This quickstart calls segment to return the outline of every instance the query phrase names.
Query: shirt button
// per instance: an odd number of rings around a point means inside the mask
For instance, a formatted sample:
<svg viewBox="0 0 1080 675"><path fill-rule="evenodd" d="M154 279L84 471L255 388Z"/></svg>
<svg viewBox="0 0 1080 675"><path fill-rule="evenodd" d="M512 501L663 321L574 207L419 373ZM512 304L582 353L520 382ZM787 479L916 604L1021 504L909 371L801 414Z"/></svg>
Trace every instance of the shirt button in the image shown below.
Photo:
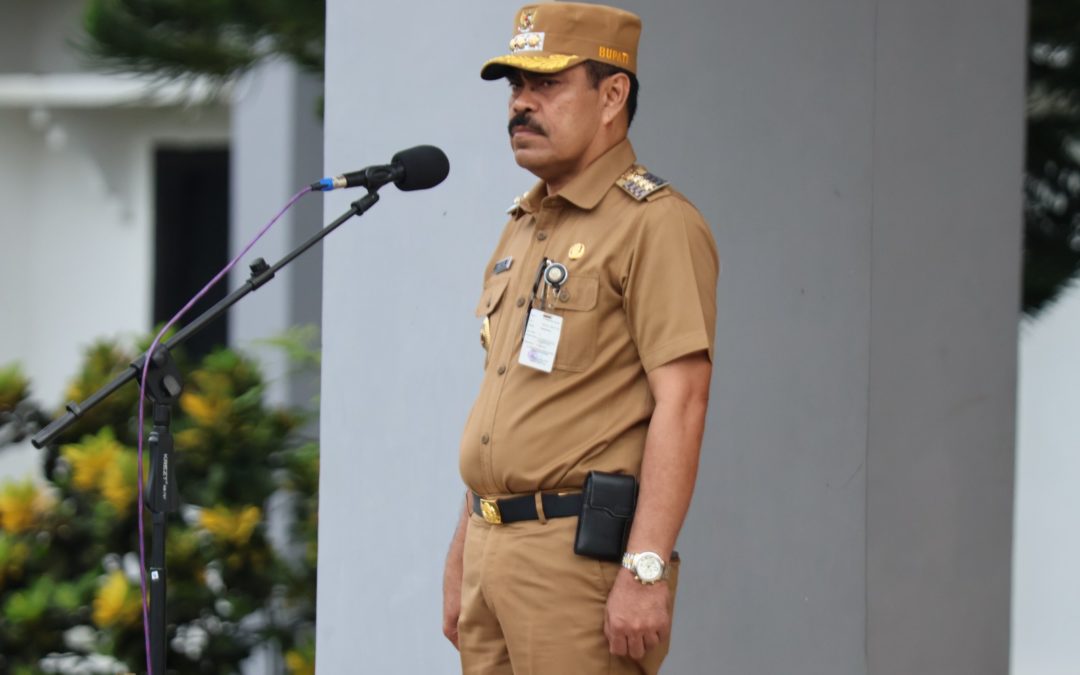
<svg viewBox="0 0 1080 675"><path fill-rule="evenodd" d="M564 290L559 293L558 299L562 302L568 302L570 299L570 294L568 291Z"/></svg>
<svg viewBox="0 0 1080 675"><path fill-rule="evenodd" d="M546 232L542 231L539 231L536 236L537 240L542 241L546 240L547 236Z"/></svg>
<svg viewBox="0 0 1080 675"><path fill-rule="evenodd" d="M516 302L516 303L518 307L522 307L525 305L526 301L524 297L519 297Z"/></svg>
<svg viewBox="0 0 1080 675"><path fill-rule="evenodd" d="M498 367L497 372L499 375L503 375L506 371L506 367L502 365Z"/></svg>
<svg viewBox="0 0 1080 675"><path fill-rule="evenodd" d="M490 440L490 438L488 434L484 434L481 438L482 445L483 444L488 444Z"/></svg>

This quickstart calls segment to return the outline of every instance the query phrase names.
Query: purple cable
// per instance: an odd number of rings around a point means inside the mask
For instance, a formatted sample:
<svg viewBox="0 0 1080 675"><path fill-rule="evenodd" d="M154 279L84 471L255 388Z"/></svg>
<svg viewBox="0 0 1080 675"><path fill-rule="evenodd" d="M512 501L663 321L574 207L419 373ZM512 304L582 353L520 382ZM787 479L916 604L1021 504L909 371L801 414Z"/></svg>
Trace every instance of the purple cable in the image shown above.
<svg viewBox="0 0 1080 675"><path fill-rule="evenodd" d="M257 234L254 239L194 296L161 330L154 339L146 353L140 384L140 392L138 408L138 473L137 480L138 526L140 569L140 581L145 648L148 675L153 675L151 660L151 651L148 612L148 600L147 596L143 492L143 447L144 405L148 372L152 357L164 334L190 310L193 305L197 302L230 271L290 208L306 194L312 191L310 185L297 193Z"/></svg>

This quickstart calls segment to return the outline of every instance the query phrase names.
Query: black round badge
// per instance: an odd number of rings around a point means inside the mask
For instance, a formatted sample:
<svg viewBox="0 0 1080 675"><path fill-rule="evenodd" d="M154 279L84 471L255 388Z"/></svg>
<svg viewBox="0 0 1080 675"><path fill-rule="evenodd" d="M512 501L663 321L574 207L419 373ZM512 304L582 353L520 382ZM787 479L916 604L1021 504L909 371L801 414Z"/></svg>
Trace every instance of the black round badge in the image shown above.
<svg viewBox="0 0 1080 675"><path fill-rule="evenodd" d="M546 269L544 273L544 281L557 292L561 286L565 283L568 277L568 271L565 265L561 263L552 263Z"/></svg>

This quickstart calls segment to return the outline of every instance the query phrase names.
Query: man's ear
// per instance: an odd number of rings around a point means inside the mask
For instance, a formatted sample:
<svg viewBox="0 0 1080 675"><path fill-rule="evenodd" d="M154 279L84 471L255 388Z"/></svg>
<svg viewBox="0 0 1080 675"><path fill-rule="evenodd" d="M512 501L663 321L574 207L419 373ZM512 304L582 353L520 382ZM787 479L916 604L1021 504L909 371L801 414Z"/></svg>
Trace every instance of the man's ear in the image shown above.
<svg viewBox="0 0 1080 675"><path fill-rule="evenodd" d="M603 80L600 86L602 106L602 120L604 124L609 124L616 119L626 108L630 90L630 78L624 73L617 73Z"/></svg>

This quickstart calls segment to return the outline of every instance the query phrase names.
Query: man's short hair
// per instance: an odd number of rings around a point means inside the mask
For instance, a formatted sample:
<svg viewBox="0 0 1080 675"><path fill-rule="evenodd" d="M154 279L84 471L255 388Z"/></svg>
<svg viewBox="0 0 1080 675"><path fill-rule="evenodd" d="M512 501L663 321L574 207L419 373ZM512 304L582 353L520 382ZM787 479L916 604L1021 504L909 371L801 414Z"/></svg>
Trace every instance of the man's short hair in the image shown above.
<svg viewBox="0 0 1080 675"><path fill-rule="evenodd" d="M639 86L638 80L634 74L617 66L593 60L586 60L584 64L591 85L594 89L599 87L600 81L619 73L624 73L629 77L630 89L627 100L628 124L632 124L636 111Z"/></svg>

